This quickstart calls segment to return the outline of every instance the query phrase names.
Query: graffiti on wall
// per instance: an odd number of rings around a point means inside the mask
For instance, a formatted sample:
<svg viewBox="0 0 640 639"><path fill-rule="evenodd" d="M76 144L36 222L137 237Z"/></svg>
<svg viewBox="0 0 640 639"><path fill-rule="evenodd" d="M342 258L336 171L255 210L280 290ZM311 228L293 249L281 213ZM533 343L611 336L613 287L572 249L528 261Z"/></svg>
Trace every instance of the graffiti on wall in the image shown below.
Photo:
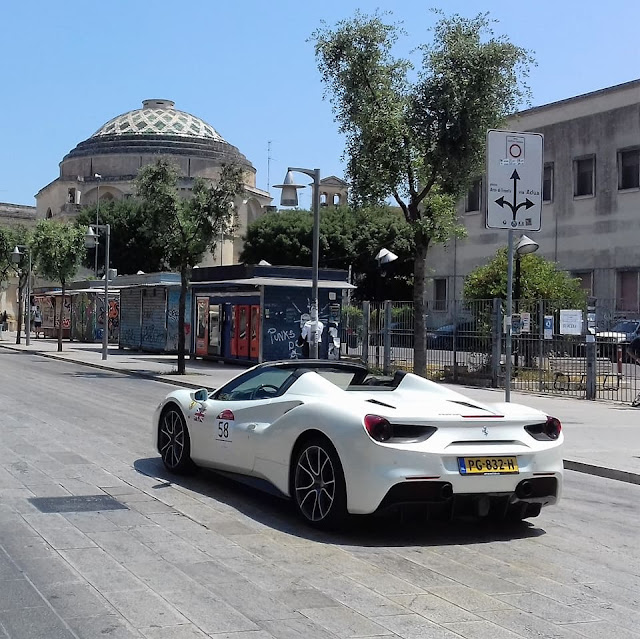
<svg viewBox="0 0 640 639"><path fill-rule="evenodd" d="M73 296L72 301L72 325L71 330L73 339L80 341L93 341L95 330L95 306L93 298L87 293L82 293Z"/></svg>
<svg viewBox="0 0 640 639"><path fill-rule="evenodd" d="M122 289L120 292L120 315L119 342L121 347L136 348L140 348L141 332L141 293L140 289Z"/></svg>
<svg viewBox="0 0 640 639"><path fill-rule="evenodd" d="M167 312L167 337L166 352L177 352L178 348L178 331L179 309L179 301L180 291L177 289L170 289L168 293ZM185 305L185 343L187 352L190 352L190 318L191 296L188 292Z"/></svg>
<svg viewBox="0 0 640 639"><path fill-rule="evenodd" d="M117 341L119 336L120 316L120 306L118 298L112 298L108 300L107 324L108 328L108 341ZM96 297L96 303L98 310L95 331L95 340L101 340L102 338L105 322L104 298Z"/></svg>
<svg viewBox="0 0 640 639"><path fill-rule="evenodd" d="M304 325L310 318L311 301L306 291L272 288L265 289L265 303L263 313L263 327L265 338L263 344L263 357L265 361L281 359L297 359L303 357L302 348L297 344ZM319 291L319 320L324 324L324 329L321 339L319 355L322 359L327 355L327 339L329 322L336 323L339 319L339 313L340 305L338 292L332 294L331 300L327 288Z"/></svg>

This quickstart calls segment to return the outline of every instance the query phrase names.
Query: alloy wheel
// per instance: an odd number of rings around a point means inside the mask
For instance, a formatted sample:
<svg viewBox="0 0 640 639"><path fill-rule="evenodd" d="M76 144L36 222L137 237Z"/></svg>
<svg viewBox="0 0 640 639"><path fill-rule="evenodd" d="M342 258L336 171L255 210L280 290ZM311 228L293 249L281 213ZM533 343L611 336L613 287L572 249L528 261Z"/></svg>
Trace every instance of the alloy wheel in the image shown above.
<svg viewBox="0 0 640 639"><path fill-rule="evenodd" d="M181 415L174 410L168 410L162 418L159 434L159 450L166 467L173 470L178 468L183 460L185 445L185 429Z"/></svg>
<svg viewBox="0 0 640 639"><path fill-rule="evenodd" d="M318 522L323 520L330 514L336 494L336 479L334 466L328 453L320 446L314 445L306 448L299 456L295 471L294 484L296 501L301 512L309 521Z"/></svg>

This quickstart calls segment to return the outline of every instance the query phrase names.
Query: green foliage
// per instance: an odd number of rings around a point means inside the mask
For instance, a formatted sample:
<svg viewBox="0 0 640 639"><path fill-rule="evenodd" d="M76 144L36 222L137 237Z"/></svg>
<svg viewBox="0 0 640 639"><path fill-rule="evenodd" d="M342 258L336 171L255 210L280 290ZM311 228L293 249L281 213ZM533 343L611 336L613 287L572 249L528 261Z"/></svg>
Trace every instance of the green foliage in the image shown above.
<svg viewBox="0 0 640 639"><path fill-rule="evenodd" d="M33 235L32 244L34 262L39 273L46 278L55 282L59 282L64 286L75 276L80 266L83 257L85 253L84 238L85 233L83 229L54 220L40 220L37 225Z"/></svg>
<svg viewBox="0 0 640 639"><path fill-rule="evenodd" d="M449 17L441 16L434 29L432 42L419 48L422 54L415 81L410 81L415 67L411 60L395 58L392 53L393 46L404 32L397 24L387 24L379 13L369 16L357 11L353 18L340 21L333 29L325 24L312 34L319 69L340 130L346 137L347 172L352 185L352 195L357 202L379 202L392 195L396 199L410 222L431 217L430 239L436 240L439 215L451 211L451 207L426 206L419 211L418 206L438 185L441 194L453 195L452 205L482 166L486 130L496 126L529 95L527 87L519 79L527 75L532 60L526 51L493 34L486 13L469 19L456 15Z"/></svg>
<svg viewBox="0 0 640 639"><path fill-rule="evenodd" d="M423 56L416 69L410 60L393 57L393 46L404 32L397 25L385 22L383 13L370 16L357 12L353 18L340 21L332 28L324 24L312 34L318 67L340 131L345 137L345 154L352 199L355 204L383 202L388 197L394 198L414 232L414 284L415 370L422 374L426 368L426 333L422 319L426 314L425 292L427 250L432 242L441 243L464 232L457 220L455 203L482 168L487 129L494 128L528 96L528 89L521 79L526 77L532 59L525 50L492 33L487 13L471 18L441 15L432 33L432 42L417 48Z"/></svg>
<svg viewBox="0 0 640 639"><path fill-rule="evenodd" d="M232 211L234 198L242 192L242 176L240 168L232 165L223 166L219 181L215 185L198 178L194 181L191 198L185 199L180 197L178 189L178 175L177 168L164 159L142 168L137 179L138 192L147 215L149 226L156 232L151 246L156 250L161 250L162 257L167 265L176 270L189 269L201 262L206 252L214 249L221 234L231 235L234 230Z"/></svg>
<svg viewBox="0 0 640 639"><path fill-rule="evenodd" d="M388 283L385 290L395 299L409 297L412 277L413 228L404 221L401 211L385 206L355 208L346 207L322 207L320 214L320 267L348 269L350 265L358 286L358 298L372 298L375 290L377 271L375 256L383 246L397 254L400 258L386 267ZM262 258L274 265L290 265L311 266L313 216L306 210L289 210L265 214L249 226L244 238L244 246L240 259L245 262L257 264Z"/></svg>
<svg viewBox="0 0 640 639"><path fill-rule="evenodd" d="M12 260L12 253L17 245L28 245L30 240L28 230L23 226L0 226L0 280L4 280L11 276L16 271L18 267Z"/></svg>
<svg viewBox="0 0 640 639"><path fill-rule="evenodd" d="M62 291L62 299L64 299L67 283L76 275L85 253L84 239L86 231L74 225L69 225L56 220L49 219L39 221L34 232L31 246L36 267L39 273L51 281L60 282ZM60 312L58 322L58 351L62 351L62 336L63 326L62 317L64 304L60 304Z"/></svg>
<svg viewBox="0 0 640 639"><path fill-rule="evenodd" d="M148 215L148 223L156 232L150 245L155 250L159 250L165 263L171 268L179 271L181 275L181 286L179 302L178 337L178 374L185 374L185 351L184 319L186 304L186 296L192 268L201 262L207 250L213 251L221 234L228 236L234 232L233 211L233 201L243 190L242 172L239 167L232 165L223 165L217 185L197 178L194 182L191 197L187 199L180 197L178 189L178 172L176 167L165 160L159 160L153 164L145 166L140 172L137 181L138 193L145 211Z"/></svg>
<svg viewBox="0 0 640 639"><path fill-rule="evenodd" d="M526 254L521 257L520 300L552 300L560 303L562 308L583 308L586 303L586 292L580 288L580 280L572 277L558 268L557 264L534 254ZM502 246L488 263L477 268L466 277L463 289L464 300L473 300L497 298L506 299L507 285L507 248Z"/></svg>
<svg viewBox="0 0 640 639"><path fill-rule="evenodd" d="M149 216L142 202L133 198L100 203L99 212L95 206L85 208L77 215L76 224L85 231L89 224L95 224L98 211L100 224L109 224L111 236L110 245L110 267L117 269L120 275L137 273L140 269L146 273L165 270L163 259L164 248L156 240L159 231L149 224ZM84 266L93 270L95 258L95 250L87 253L83 262ZM98 263L102 271L104 263L104 243L99 243Z"/></svg>

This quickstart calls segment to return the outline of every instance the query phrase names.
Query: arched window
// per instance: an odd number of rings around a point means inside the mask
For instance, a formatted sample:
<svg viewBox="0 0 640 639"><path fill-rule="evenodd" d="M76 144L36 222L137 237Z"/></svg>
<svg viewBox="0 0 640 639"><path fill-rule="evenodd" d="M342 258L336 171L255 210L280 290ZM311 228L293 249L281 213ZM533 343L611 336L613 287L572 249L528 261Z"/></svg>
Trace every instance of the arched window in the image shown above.
<svg viewBox="0 0 640 639"><path fill-rule="evenodd" d="M327 206L327 194L325 193L321 193L320 196L320 205L323 206Z"/></svg>
<svg viewBox="0 0 640 639"><path fill-rule="evenodd" d="M51 208L48 208L46 214L46 219L50 219L54 216L52 216L52 212Z"/></svg>
<svg viewBox="0 0 640 639"><path fill-rule="evenodd" d="M333 205L335 206L339 206L341 203L341 195L339 194L334 194L333 199Z"/></svg>

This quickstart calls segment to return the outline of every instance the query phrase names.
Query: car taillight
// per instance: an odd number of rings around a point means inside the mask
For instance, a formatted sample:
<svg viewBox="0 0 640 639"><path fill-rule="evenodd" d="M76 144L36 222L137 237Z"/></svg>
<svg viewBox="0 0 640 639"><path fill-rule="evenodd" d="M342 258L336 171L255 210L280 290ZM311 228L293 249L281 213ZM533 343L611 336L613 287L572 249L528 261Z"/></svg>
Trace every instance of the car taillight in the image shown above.
<svg viewBox="0 0 640 639"><path fill-rule="evenodd" d="M386 418L380 416L368 414L364 419L364 425L367 432L371 438L377 441L382 442L388 441L393 435L393 427Z"/></svg>
<svg viewBox="0 0 640 639"><path fill-rule="evenodd" d="M544 428L544 432L549 438L554 440L558 439L562 429L561 423L558 419L554 417L548 416Z"/></svg>

